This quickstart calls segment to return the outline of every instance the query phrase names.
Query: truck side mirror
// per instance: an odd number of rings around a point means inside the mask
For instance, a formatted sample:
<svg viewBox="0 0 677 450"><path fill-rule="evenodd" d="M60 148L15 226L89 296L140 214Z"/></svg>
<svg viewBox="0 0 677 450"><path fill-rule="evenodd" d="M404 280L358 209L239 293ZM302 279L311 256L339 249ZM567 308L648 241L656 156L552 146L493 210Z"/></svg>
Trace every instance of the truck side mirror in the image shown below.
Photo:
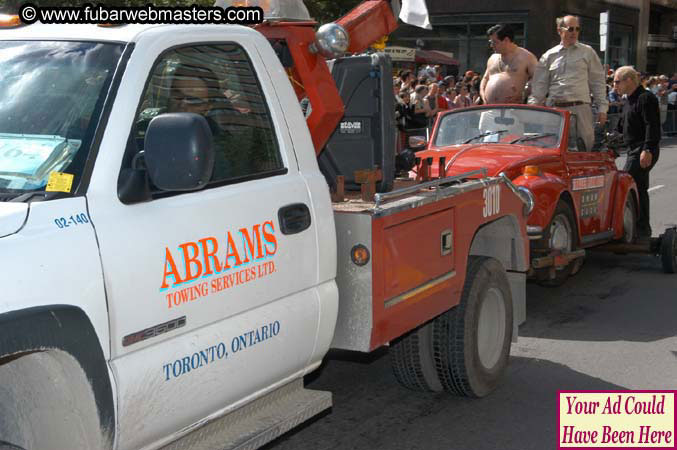
<svg viewBox="0 0 677 450"><path fill-rule="evenodd" d="M191 113L165 113L152 119L146 132L145 141L144 158L148 175L153 184L161 190L172 191L189 191L201 189L209 182L213 171L214 161L213 136L207 121L202 115Z"/></svg>
<svg viewBox="0 0 677 450"><path fill-rule="evenodd" d="M414 151L424 150L427 144L426 138L423 136L410 136L408 139L408 144L410 149Z"/></svg>

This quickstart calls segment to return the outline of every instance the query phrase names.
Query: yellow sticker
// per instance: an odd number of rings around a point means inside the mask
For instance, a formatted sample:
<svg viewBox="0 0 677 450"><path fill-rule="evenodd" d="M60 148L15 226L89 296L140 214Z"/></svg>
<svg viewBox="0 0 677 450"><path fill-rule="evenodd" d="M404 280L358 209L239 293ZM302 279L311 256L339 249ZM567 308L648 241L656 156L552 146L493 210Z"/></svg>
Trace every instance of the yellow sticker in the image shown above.
<svg viewBox="0 0 677 450"><path fill-rule="evenodd" d="M71 191L74 175L69 173L57 172L56 171L50 173L46 189L47 192L65 192L70 193Z"/></svg>

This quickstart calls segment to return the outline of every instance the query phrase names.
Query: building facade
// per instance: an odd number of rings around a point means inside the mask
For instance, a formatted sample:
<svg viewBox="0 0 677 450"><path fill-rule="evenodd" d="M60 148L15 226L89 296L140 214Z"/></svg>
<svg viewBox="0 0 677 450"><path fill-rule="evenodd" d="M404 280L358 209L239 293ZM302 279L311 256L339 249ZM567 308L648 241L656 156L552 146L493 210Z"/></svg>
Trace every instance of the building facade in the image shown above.
<svg viewBox="0 0 677 450"><path fill-rule="evenodd" d="M491 52L485 30L497 23L510 23L516 31L515 42L530 50L538 57L559 41L555 23L555 18L569 14L580 16L582 30L579 40L590 45L599 52L601 60L606 62L613 68L628 64L635 65L639 70L654 73L669 73L677 71L677 0L514 0L509 3L499 0L426 0L433 30L426 30L404 25L391 35L388 44L452 52L460 64L461 72L469 69L482 73ZM600 51L599 16L604 11L609 11L608 51L606 55Z"/></svg>

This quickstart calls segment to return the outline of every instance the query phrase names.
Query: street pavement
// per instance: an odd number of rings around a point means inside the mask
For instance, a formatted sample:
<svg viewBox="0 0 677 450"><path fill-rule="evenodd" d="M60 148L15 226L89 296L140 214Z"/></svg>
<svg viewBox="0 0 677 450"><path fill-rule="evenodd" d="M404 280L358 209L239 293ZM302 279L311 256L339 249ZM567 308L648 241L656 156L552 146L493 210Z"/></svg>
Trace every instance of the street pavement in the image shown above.
<svg viewBox="0 0 677 450"><path fill-rule="evenodd" d="M334 392L334 406L332 410L270 444L267 449L387 449L540 450L557 448L557 390L677 389L677 274L664 274L658 257L647 255L619 255L603 252L589 252L582 270L560 288L546 288L530 283L527 287L527 322L521 327L519 341L512 345L510 365L504 381L497 391L483 399L467 399L441 394L413 392L400 387L391 372L386 348L369 355L332 351L321 369L307 378L308 388ZM677 223L677 138L663 141L660 160L652 172L650 197L654 235L661 233L667 224ZM619 158L618 165L622 167L624 158Z"/></svg>

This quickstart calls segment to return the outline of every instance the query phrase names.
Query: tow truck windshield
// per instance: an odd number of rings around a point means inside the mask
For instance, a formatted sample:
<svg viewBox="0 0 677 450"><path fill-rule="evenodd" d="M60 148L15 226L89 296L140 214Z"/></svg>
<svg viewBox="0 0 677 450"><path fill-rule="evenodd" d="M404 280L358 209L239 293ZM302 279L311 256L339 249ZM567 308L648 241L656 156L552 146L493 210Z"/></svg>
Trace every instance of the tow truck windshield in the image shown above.
<svg viewBox="0 0 677 450"><path fill-rule="evenodd" d="M123 49L121 44L85 42L39 41L1 41L0 46L0 193L18 195L25 192L45 190L51 173L56 172L72 175L72 190L77 186L87 159L94 134L115 69Z"/></svg>

